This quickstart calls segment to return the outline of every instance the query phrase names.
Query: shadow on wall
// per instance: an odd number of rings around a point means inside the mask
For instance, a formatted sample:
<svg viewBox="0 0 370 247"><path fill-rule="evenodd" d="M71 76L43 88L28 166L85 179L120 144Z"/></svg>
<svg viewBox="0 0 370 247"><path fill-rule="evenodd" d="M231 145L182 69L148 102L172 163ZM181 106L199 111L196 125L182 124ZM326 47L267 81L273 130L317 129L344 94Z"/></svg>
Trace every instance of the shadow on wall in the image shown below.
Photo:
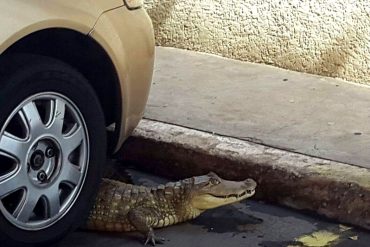
<svg viewBox="0 0 370 247"><path fill-rule="evenodd" d="M163 26L167 19L169 19L173 10L177 0L167 0L165 1L161 1L158 3L154 3L151 8L147 9L148 14L152 17L153 24L156 33L158 31L159 27ZM154 16L157 18L153 18Z"/></svg>
<svg viewBox="0 0 370 247"><path fill-rule="evenodd" d="M335 38L330 47L326 49L321 51L321 55L319 58L318 62L307 68L307 72L326 76L337 77L341 77L345 74L346 66L347 65L351 55L356 54L361 42L365 38L354 28L352 28L347 30L342 36Z"/></svg>

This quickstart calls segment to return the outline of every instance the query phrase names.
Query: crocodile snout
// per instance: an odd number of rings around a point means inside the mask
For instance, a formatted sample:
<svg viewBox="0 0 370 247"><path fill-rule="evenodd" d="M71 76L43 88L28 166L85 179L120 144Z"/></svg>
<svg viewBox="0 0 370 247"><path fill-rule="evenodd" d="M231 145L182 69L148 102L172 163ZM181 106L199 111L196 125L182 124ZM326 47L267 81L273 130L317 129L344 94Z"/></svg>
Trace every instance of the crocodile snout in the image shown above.
<svg viewBox="0 0 370 247"><path fill-rule="evenodd" d="M257 184L253 179L247 178L249 179L244 180L244 184L245 184L247 190L251 190L251 191L256 189L257 185Z"/></svg>

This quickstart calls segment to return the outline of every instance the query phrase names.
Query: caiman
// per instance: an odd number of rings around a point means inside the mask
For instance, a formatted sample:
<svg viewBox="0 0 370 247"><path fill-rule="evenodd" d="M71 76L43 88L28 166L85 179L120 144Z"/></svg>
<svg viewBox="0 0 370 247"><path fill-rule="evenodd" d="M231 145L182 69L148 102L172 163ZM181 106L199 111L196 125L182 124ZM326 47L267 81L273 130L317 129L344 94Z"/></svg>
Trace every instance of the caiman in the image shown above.
<svg viewBox="0 0 370 247"><path fill-rule="evenodd" d="M170 182L164 185L149 187L129 184L118 181L107 179L103 179L96 201L90 213L86 226L90 230L123 232L136 231L143 233L146 237L145 245L149 242L154 245L164 240L155 236L153 229L168 226L189 220L198 216L206 210L240 201L254 195L256 186L256 182L250 178L240 182L224 180L212 172L206 175L189 178L176 182Z"/></svg>

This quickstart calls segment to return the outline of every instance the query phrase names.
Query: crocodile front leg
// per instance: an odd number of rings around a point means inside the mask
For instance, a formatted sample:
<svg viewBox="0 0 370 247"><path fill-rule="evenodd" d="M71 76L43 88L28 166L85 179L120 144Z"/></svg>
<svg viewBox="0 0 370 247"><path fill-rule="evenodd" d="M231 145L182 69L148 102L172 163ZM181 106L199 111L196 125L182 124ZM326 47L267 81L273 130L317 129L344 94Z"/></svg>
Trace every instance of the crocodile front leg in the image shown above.
<svg viewBox="0 0 370 247"><path fill-rule="evenodd" d="M149 240L154 247L157 243L160 244L164 244L165 239L161 237L156 237L154 233L154 231L152 227L150 227L148 234L147 232L147 237L145 242L144 245L147 245L149 242Z"/></svg>
<svg viewBox="0 0 370 247"><path fill-rule="evenodd" d="M128 215L127 215L130 222L136 229L138 231L145 235L147 237L145 242L144 245L146 245L150 242L153 246L155 246L157 242L159 244L163 244L164 240L164 238L156 237L154 233L154 231L152 227L155 222L158 222L158 216L153 213L155 209L151 208L150 209L141 207L139 207L129 211Z"/></svg>

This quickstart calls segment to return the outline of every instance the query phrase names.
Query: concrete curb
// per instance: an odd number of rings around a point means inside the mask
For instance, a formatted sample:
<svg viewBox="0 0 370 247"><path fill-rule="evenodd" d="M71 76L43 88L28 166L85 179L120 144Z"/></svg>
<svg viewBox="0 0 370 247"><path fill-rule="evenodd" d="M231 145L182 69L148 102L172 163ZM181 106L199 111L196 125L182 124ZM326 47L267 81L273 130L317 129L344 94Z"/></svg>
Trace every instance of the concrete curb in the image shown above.
<svg viewBox="0 0 370 247"><path fill-rule="evenodd" d="M281 150L242 140L217 135L164 123L148 120L143 120L134 132L132 137L127 140L122 150L123 161L133 162L146 170L173 178L186 177L203 174L209 171L214 171L222 177L229 179L244 179L250 176L258 182L256 197L268 201L276 202L293 208L311 210L330 218L365 228L370 230L370 170L346 164Z"/></svg>

